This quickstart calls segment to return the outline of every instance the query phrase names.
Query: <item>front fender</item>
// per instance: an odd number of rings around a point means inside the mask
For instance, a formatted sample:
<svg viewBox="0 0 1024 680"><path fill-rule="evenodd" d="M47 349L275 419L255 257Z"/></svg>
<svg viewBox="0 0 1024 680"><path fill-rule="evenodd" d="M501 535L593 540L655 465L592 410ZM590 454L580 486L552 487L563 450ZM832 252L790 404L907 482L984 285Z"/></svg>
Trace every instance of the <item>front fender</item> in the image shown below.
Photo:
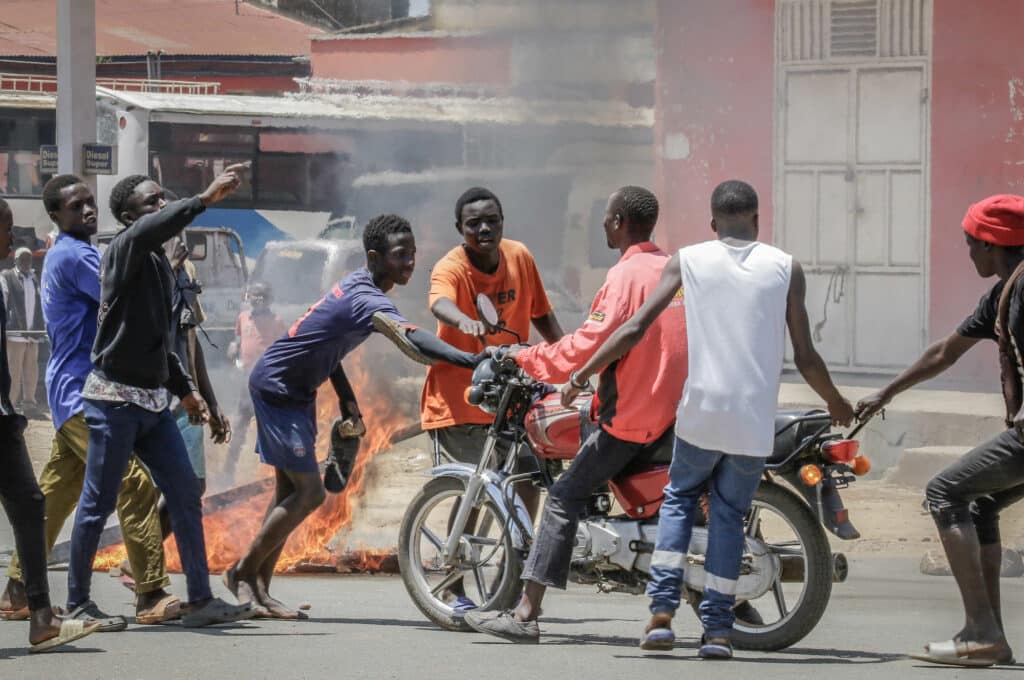
<svg viewBox="0 0 1024 680"><path fill-rule="evenodd" d="M515 516L519 521L509 521L509 513L510 509L501 489L502 476L494 470L486 470L484 476L486 481L484 491L500 514L500 520L509 525L514 546L517 550L528 551L533 539L532 533L533 523L525 506L518 494L514 495L514 508ZM434 478L445 477L451 477L460 481L464 486L468 485L469 480L476 472L476 467L468 464L458 463L447 463L435 467L430 470L429 475ZM520 527L526 528L526 535Z"/></svg>

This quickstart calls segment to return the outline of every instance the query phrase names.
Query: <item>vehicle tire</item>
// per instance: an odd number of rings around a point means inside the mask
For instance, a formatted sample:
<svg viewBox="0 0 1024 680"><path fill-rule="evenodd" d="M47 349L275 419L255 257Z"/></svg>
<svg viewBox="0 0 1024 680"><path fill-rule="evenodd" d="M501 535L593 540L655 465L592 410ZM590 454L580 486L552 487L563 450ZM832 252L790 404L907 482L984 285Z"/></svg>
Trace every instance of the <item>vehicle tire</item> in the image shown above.
<svg viewBox="0 0 1024 680"><path fill-rule="evenodd" d="M829 603L833 582L833 560L829 543L824 530L806 503L790 490L773 483L762 483L754 497L754 503L770 508L785 519L799 539L804 549L805 583L801 598L797 605L778 621L764 625L752 625L739 620L733 625L732 642L737 649L763 651L777 651L792 646L804 638L818 624ZM699 618L699 597L691 605Z"/></svg>
<svg viewBox="0 0 1024 680"><path fill-rule="evenodd" d="M471 631L470 627L460 618L453 617L452 609L432 593L423 575L422 566L418 564L419 527L426 512L439 502L438 498L460 496L465 488L462 481L453 477L439 477L427 482L407 508L400 529L398 551L399 568L404 585L417 608L431 621L445 629L455 631ZM479 603L481 611L507 609L512 607L519 595L522 587L520 580L524 556L515 548L511 530L503 532L501 547L506 557L498 563L502 569L497 586L489 599ZM483 511L494 513L494 517L503 517L504 513L499 510L489 497L482 502Z"/></svg>

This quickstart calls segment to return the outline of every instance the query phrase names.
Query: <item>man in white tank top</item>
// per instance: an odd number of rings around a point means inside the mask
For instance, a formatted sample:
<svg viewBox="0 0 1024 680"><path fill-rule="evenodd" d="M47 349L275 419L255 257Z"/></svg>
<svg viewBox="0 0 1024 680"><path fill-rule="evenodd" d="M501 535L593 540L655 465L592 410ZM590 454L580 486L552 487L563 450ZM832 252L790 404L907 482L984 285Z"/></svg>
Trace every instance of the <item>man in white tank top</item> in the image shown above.
<svg viewBox="0 0 1024 680"><path fill-rule="evenodd" d="M701 493L710 485L711 495L704 598L700 608L704 633L699 654L705 658L730 658L736 587L744 545L743 524L774 443L774 424L787 326L793 342L795 364L807 382L827 404L834 423L849 424L854 410L835 388L824 362L813 347L805 303L805 279L801 267L789 254L758 241L758 199L751 185L735 180L721 183L711 195L712 229L719 238L681 249L667 265L658 287L632 318L625 322L577 374L579 384L632 348L682 287L688 337L688 376L676 416L676 443L664 502L660 510L657 542L651 563L652 580L647 590L652 616L641 641L642 649L671 650L675 638L670 623L680 603L683 569ZM570 403L577 390L568 384L563 390L563 403Z"/></svg>

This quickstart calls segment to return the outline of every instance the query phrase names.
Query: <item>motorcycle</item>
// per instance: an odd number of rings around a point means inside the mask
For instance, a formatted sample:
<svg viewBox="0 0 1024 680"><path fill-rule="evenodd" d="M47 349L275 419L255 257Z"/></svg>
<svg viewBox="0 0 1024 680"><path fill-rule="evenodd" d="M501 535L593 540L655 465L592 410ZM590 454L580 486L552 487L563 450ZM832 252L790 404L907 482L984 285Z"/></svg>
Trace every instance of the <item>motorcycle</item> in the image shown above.
<svg viewBox="0 0 1024 680"><path fill-rule="evenodd" d="M511 608L521 591L520 575L533 538L533 523L514 486L524 481L548 489L564 462L573 459L590 427L588 398L583 395L567 410L552 386L529 378L508 355L506 347L476 366L466 400L494 416L478 465L442 462L436 452L429 480L406 509L400 530L398 559L403 582L414 603L429 620L448 630L470 630L453 605L456 593L469 595L484 611ZM833 583L845 581L848 569L843 553L832 554L825 530L850 538L848 515L837 493L871 468L853 437L863 424L847 437L832 431L829 414L820 410L782 410L776 417L775 446L745 522L746 542L736 596L738 602L733 644L740 649L777 650L796 644L816 626L828 604ZM674 440L672 427L591 498L578 529L572 557L572 581L596 585L600 591L642 594L647 583ZM703 591L708 534L706 516L694 528L684 571L685 598L696 612ZM489 329L505 332L490 301L482 295L476 300L479 317ZM764 615L767 608L775 609L775 617Z"/></svg>

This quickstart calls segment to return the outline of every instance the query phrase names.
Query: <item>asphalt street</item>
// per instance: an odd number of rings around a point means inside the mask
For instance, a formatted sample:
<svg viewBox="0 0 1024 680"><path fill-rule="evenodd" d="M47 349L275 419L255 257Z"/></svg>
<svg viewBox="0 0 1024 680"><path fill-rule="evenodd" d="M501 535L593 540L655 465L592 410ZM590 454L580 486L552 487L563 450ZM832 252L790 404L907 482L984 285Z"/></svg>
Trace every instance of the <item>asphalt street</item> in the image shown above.
<svg viewBox="0 0 1024 680"><path fill-rule="evenodd" d="M687 611L677 619L677 648L670 654L645 654L636 645L646 612L644 597L597 594L592 587L574 586L565 593L553 592L545 603L541 646L517 646L473 633L448 633L431 626L413 607L398 576L280 577L274 581L278 596L291 603L312 602L311 620L299 622L260 621L195 631L176 626L130 626L127 632L94 635L60 653L28 656L26 623L0 622L0 671L7 678L114 678L420 678L585 678L589 680L686 677L775 679L818 676L836 680L844 678L958 678L969 674L1024 679L1024 664L985 671L928 666L904 656L927 641L947 639L961 625L959 601L951 578L920 576L915 559L863 557L851 560L851 579L835 588L829 610L815 631L795 648L775 653L738 652L733 662L704 662L696 658L697 622ZM1024 652L1024 578L1003 581L1010 640L1020 658ZM130 616L133 612L129 592L105 574L95 574L94 598L109 610ZM57 603L65 594L65 573L50 572ZM176 593L184 591L181 576L173 576ZM215 576L215 591L225 592Z"/></svg>

